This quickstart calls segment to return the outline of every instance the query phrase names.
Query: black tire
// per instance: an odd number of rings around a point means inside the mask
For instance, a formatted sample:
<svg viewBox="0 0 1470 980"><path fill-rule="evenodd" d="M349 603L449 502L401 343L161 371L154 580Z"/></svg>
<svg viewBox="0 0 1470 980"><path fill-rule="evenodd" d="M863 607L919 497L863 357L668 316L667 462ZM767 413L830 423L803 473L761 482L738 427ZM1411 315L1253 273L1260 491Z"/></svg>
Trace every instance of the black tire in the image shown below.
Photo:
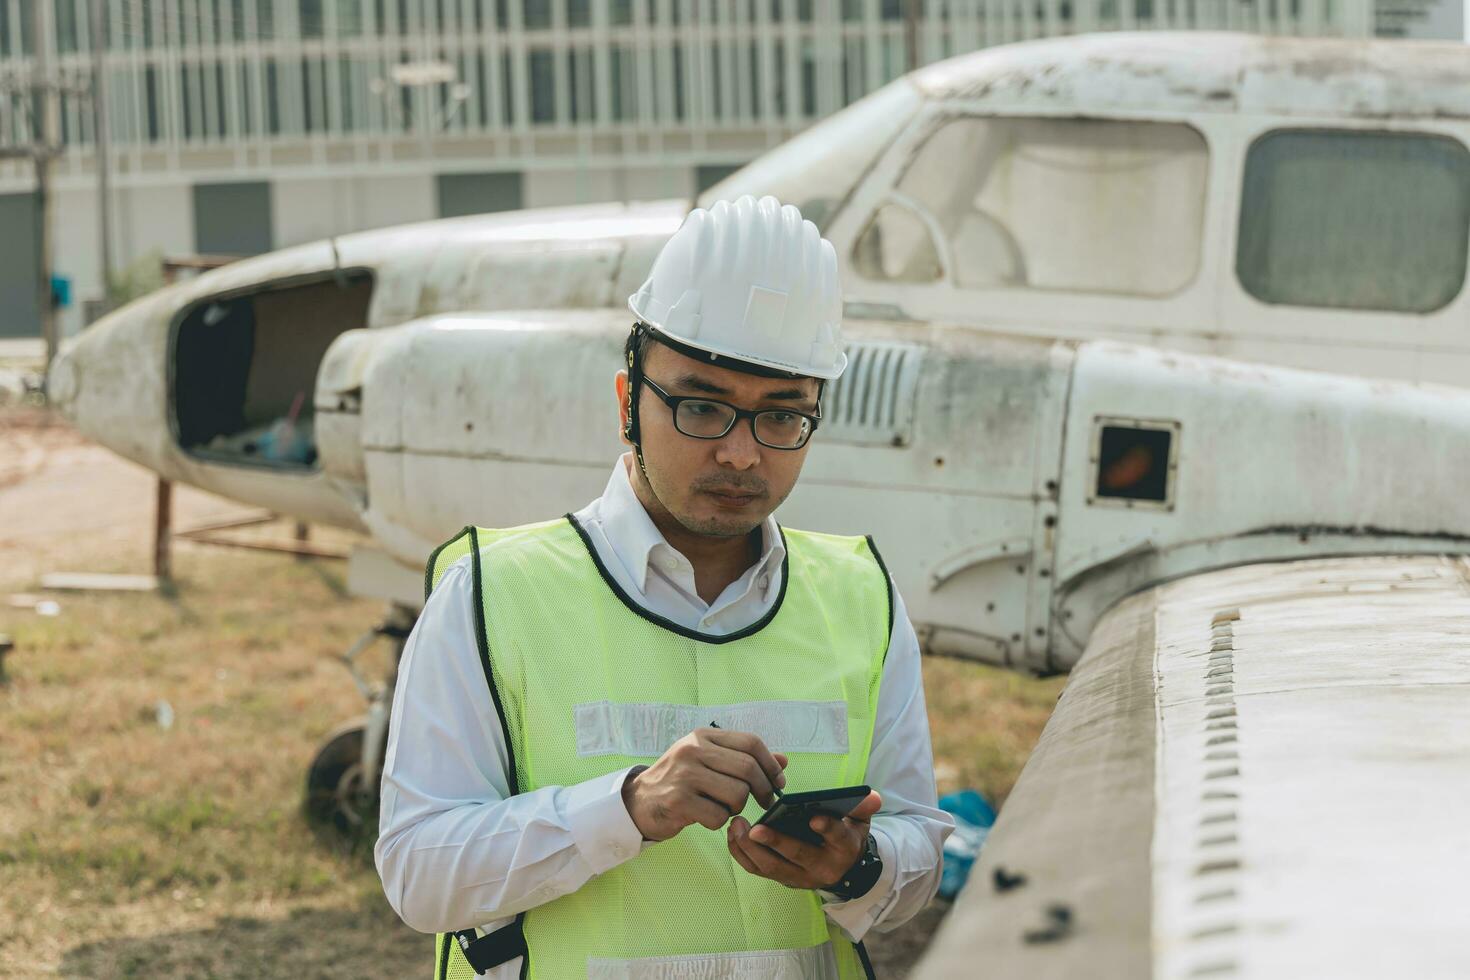
<svg viewBox="0 0 1470 980"><path fill-rule="evenodd" d="M365 737L365 721L358 720L343 726L327 737L313 759L308 772L304 807L308 819L319 826L331 828L345 837L376 836L380 772L372 773L370 790L364 795L363 748Z"/></svg>

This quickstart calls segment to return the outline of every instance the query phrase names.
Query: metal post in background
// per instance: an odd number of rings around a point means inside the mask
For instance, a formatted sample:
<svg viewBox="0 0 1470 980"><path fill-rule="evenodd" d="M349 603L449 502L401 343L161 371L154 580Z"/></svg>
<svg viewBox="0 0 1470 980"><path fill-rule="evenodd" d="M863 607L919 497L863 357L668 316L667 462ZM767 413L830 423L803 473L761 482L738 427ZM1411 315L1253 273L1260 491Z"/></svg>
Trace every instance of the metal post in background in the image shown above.
<svg viewBox="0 0 1470 980"><path fill-rule="evenodd" d="M172 581L171 572L171 511L172 483L166 479L160 478L157 483L155 532L154 539L154 573L161 587Z"/></svg>
<svg viewBox="0 0 1470 980"><path fill-rule="evenodd" d="M905 45L907 62L906 71L912 71L919 67L918 25L921 0L904 0Z"/></svg>
<svg viewBox="0 0 1470 980"><path fill-rule="evenodd" d="M39 138L34 157L36 180L36 226L37 260L39 270L37 287L38 309L46 351L46 368L48 372L56 353L59 341L52 291L52 275L50 171L58 140L60 87L50 76L50 49L53 42L50 26L52 7L51 2L34 2L32 6L33 74L31 93L40 100Z"/></svg>
<svg viewBox="0 0 1470 980"><path fill-rule="evenodd" d="M109 47L108 20L106 13L106 0L91 0L91 24L92 70L91 94L94 123L94 152L97 170L100 261L102 288L103 312L111 311L112 303L113 268L112 263L110 170L111 162L109 111L105 56Z"/></svg>

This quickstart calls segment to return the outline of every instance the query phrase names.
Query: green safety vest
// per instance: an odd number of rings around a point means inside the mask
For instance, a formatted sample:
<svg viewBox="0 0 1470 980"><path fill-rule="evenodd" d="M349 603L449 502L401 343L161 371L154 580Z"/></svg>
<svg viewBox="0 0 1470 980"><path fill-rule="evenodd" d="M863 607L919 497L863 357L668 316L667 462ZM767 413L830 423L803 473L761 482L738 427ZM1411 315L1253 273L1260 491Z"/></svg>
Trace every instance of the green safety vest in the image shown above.
<svg viewBox="0 0 1470 980"><path fill-rule="evenodd" d="M889 579L871 539L782 530L787 550L780 595L762 620L724 637L702 634L643 610L614 582L582 528L570 517L501 531L468 526L431 556L426 573L426 596L451 564L470 553L482 666L508 745L510 793L582 782L638 764L651 764L679 737L710 723L759 734L771 750L788 754L787 788L798 791L862 784L865 779L880 683L893 617ZM789 888L746 872L729 856L725 834L693 825L564 895L517 915L515 923L480 938L473 930L436 937L436 978L467 978L523 954L522 978L609 980L737 977L764 980L846 980L873 976L865 953L827 920L816 892ZM752 797L743 814L753 822L762 811Z"/></svg>

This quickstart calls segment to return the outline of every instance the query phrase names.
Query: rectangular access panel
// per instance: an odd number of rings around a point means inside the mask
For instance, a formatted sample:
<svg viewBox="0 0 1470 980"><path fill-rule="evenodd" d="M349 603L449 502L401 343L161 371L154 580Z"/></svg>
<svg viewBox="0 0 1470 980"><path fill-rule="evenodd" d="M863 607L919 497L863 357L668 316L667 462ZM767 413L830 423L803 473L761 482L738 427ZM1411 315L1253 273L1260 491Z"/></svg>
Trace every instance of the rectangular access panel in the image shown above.
<svg viewBox="0 0 1470 980"><path fill-rule="evenodd" d="M196 184L193 188L195 247L198 254L249 256L271 251L274 247L271 207L271 190L268 182Z"/></svg>
<svg viewBox="0 0 1470 980"><path fill-rule="evenodd" d="M36 230L36 202L33 193L0 195L0 337L39 337L41 332L39 312L37 306L37 283L40 272L35 240Z"/></svg>

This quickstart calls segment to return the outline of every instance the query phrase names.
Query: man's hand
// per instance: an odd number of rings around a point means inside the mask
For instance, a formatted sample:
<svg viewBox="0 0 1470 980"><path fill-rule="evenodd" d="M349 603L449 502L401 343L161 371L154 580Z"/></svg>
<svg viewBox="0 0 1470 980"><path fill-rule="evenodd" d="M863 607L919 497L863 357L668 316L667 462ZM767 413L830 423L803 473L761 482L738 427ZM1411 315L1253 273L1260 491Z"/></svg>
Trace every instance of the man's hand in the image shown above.
<svg viewBox="0 0 1470 980"><path fill-rule="evenodd" d="M785 787L786 755L771 752L755 734L723 729L701 728L678 740L650 767L625 781L622 791L623 799L632 819L645 839L660 841L671 838L693 822L715 831L743 809L750 794L768 808L775 800L772 789Z"/></svg>
<svg viewBox="0 0 1470 980"><path fill-rule="evenodd" d="M764 826L753 827L741 816L730 822L727 832L729 852L746 871L796 889L821 889L837 884L862 853L869 830L870 819L881 807L881 797L876 791L872 791L845 818L838 820L825 816L813 817L809 826L824 838L821 846L809 844Z"/></svg>

